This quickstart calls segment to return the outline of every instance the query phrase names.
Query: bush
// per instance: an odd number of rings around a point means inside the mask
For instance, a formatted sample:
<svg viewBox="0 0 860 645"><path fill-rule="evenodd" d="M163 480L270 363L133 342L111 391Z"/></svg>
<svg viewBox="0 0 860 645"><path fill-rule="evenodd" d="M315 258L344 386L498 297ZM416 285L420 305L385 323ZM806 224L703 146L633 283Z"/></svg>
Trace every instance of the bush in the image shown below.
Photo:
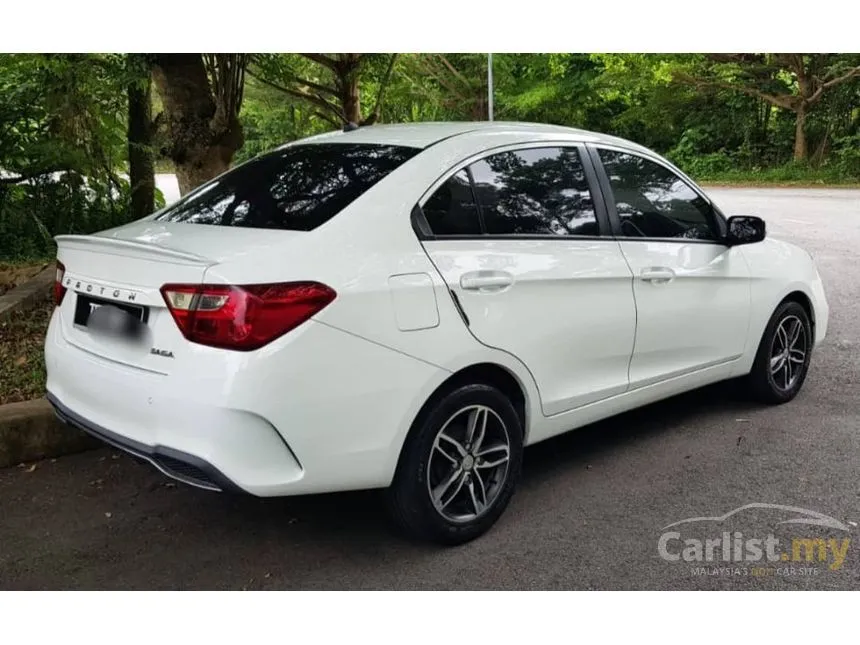
<svg viewBox="0 0 860 645"><path fill-rule="evenodd" d="M708 176L727 172L736 168L737 162L735 158L724 150L707 153L702 153L702 148L708 139L708 134L697 128L691 128L684 131L677 145L667 153L667 157L680 168L692 176Z"/></svg>
<svg viewBox="0 0 860 645"><path fill-rule="evenodd" d="M689 174L695 176L711 176L732 171L737 169L738 165L735 159L728 153L724 151L720 151L693 158L686 162L681 167Z"/></svg>
<svg viewBox="0 0 860 645"><path fill-rule="evenodd" d="M761 161L762 153L746 143L733 153L721 150L715 152L703 152L709 136L698 127L685 130L678 144L665 155L693 178L700 181L733 183L814 184L828 184L855 183L860 181L860 134L835 139L832 152L826 164L820 167L813 167L807 162L788 161L781 163L773 159L763 167Z"/></svg>
<svg viewBox="0 0 860 645"><path fill-rule="evenodd" d="M88 179L73 173L64 173L10 186L0 186L0 260L20 260L49 257L55 254L54 236L61 234L88 234L128 222L130 195L128 182L121 178ZM157 198L163 203L160 193Z"/></svg>
<svg viewBox="0 0 860 645"><path fill-rule="evenodd" d="M856 181L860 181L860 133L839 138L835 140L832 152L827 165L833 168L835 174L846 179L852 179Z"/></svg>

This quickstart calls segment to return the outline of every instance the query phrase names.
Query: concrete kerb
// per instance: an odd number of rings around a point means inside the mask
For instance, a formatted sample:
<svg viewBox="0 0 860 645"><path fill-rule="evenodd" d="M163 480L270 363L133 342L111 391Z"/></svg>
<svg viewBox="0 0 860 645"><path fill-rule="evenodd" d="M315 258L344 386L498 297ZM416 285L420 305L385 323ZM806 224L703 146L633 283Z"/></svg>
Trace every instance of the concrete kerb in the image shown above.
<svg viewBox="0 0 860 645"><path fill-rule="evenodd" d="M56 266L52 263L30 280L8 291L0 297L0 322L17 309L28 309L38 304L55 280L56 274Z"/></svg>
<svg viewBox="0 0 860 645"><path fill-rule="evenodd" d="M58 421L49 402L44 398L27 401L0 405L0 467L14 466L20 463L70 454L103 445L87 435ZM31 308L39 303L55 280L55 267L52 263L29 281L12 289L0 297L0 321L16 310ZM0 366L0 378L2 378L2 366Z"/></svg>
<svg viewBox="0 0 860 645"><path fill-rule="evenodd" d="M72 454L104 445L86 434L64 424L57 419L51 406L46 399L36 399L28 401L8 404L0 406L0 468L17 465L21 463Z"/></svg>

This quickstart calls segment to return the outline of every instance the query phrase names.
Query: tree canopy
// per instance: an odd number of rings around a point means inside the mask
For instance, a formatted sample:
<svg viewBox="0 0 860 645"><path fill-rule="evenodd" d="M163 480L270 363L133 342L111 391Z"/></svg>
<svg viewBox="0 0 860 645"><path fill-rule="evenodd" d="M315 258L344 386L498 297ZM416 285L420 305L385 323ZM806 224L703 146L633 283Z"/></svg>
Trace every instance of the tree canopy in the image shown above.
<svg viewBox="0 0 860 645"><path fill-rule="evenodd" d="M304 54L0 54L0 257L50 253L52 234L98 230L155 209L161 197L152 188L152 171L176 172L183 193L236 163L291 140L356 123L487 119L487 54L318 53ZM552 123L616 134L664 153L697 179L732 178L860 182L860 56L853 54L607 54L494 54L494 118Z"/></svg>

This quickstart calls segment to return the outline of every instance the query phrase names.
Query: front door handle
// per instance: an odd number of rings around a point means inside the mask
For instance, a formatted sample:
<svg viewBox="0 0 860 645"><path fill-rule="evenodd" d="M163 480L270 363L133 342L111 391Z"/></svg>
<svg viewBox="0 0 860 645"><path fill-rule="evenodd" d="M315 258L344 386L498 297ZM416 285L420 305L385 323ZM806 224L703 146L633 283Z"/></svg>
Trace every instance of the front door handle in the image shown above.
<svg viewBox="0 0 860 645"><path fill-rule="evenodd" d="M642 270L640 275L642 280L657 284L669 283L675 277L675 273L671 268L665 267L651 267Z"/></svg>
<svg viewBox="0 0 860 645"><path fill-rule="evenodd" d="M513 275L507 272L482 270L484 271L476 271L463 274L460 279L460 285L463 290L478 291L484 293L489 293L502 291L513 285L514 281Z"/></svg>

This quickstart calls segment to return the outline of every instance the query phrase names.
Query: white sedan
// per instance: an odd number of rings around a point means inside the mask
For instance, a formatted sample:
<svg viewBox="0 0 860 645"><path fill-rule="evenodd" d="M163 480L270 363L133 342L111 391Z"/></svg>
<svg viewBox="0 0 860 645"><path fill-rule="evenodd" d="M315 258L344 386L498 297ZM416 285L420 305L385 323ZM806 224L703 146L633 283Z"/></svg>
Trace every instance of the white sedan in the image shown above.
<svg viewBox="0 0 860 645"><path fill-rule="evenodd" d="M371 126L304 139L244 163L147 218L91 236L58 236L57 307L46 340L49 398L61 419L151 463L167 475L203 489L275 496L383 487L394 518L414 536L448 544L472 540L493 525L510 501L520 475L523 447L606 417L716 381L744 377L750 392L769 404L791 401L804 383L813 349L826 335L828 308L819 274L808 252L765 236L765 222L751 215L728 217L685 175L665 159L627 140L563 127L495 122Z"/></svg>

